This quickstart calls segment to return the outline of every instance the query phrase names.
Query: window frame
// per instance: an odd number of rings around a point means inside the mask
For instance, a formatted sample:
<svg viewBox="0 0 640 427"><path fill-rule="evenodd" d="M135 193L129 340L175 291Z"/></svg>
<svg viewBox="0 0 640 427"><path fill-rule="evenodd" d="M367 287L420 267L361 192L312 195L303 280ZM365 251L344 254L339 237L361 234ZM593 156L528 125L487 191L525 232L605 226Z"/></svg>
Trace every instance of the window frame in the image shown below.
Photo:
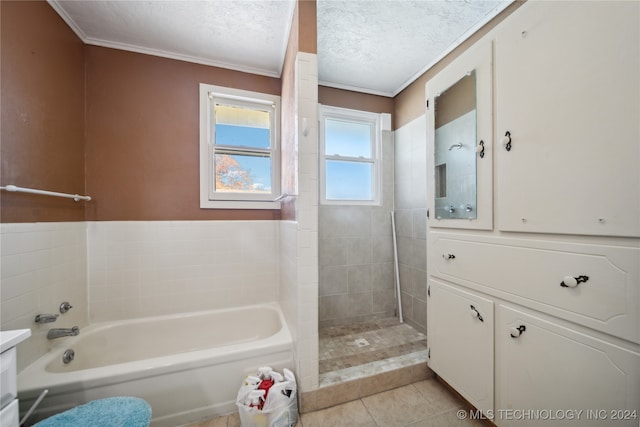
<svg viewBox="0 0 640 427"><path fill-rule="evenodd" d="M281 195L280 160L280 96L218 86L201 83L199 88L200 100L200 208L256 209L280 209L281 205L278 199ZM214 107L216 102L220 104L269 111L271 124L270 139L270 148L266 149L238 146L215 145L215 128ZM255 193L227 192L215 192L215 172L214 157L217 151L225 154L252 155L260 155L271 158L271 192L267 194Z"/></svg>
<svg viewBox="0 0 640 427"><path fill-rule="evenodd" d="M382 114L323 105L319 105L319 116L320 120L319 131L319 158L320 204L325 205L351 205L380 206L382 202L382 152L381 148ZM338 199L327 199L326 178L326 166L328 161L344 161L372 164L372 175L371 179L372 200ZM327 119L331 119L369 125L371 132L371 157L367 158L335 155L326 153L326 141L325 128Z"/></svg>

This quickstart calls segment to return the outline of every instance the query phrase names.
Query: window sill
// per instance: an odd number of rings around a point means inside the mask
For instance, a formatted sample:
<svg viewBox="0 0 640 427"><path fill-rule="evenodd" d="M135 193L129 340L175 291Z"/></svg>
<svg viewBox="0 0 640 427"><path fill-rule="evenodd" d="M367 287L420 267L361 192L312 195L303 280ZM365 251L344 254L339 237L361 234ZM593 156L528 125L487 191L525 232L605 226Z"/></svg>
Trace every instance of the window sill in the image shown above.
<svg viewBox="0 0 640 427"><path fill-rule="evenodd" d="M281 209L281 201L225 201L201 200L200 208L205 209L246 209L255 210L259 209L270 210L277 210Z"/></svg>
<svg viewBox="0 0 640 427"><path fill-rule="evenodd" d="M370 201L348 200L328 200L324 199L326 200L321 200L320 205L345 206L380 206L383 204L379 201Z"/></svg>

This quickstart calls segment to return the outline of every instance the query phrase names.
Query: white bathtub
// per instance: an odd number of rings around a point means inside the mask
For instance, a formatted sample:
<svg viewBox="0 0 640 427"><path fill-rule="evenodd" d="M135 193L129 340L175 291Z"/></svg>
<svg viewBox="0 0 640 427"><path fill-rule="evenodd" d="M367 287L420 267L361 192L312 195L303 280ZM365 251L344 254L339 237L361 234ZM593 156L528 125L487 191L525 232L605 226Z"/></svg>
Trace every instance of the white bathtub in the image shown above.
<svg viewBox="0 0 640 427"><path fill-rule="evenodd" d="M32 422L92 400L112 396L130 395L145 399L152 407L152 427L173 427L205 418L234 412L237 391L246 374L256 373L258 366L271 366L281 371L284 367L293 369L293 349L291 335L278 305L265 304L254 306L96 324L82 329L79 336L59 339L54 349L18 374L18 392L22 413L26 411L45 388L49 393L30 420ZM62 362L63 352L68 349L74 349L75 359L67 365Z"/></svg>

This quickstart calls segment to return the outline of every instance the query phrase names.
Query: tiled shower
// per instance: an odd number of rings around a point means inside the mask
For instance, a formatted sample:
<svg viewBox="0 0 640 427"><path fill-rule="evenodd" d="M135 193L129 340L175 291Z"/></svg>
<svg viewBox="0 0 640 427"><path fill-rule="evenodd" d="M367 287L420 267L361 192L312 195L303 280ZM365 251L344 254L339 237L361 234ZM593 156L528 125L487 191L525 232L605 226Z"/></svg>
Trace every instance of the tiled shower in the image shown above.
<svg viewBox="0 0 640 427"><path fill-rule="evenodd" d="M423 366L426 359L426 148L426 120L423 116L393 132L383 130L382 143L383 193L381 206L319 205L319 294L320 386L350 381L399 369ZM397 306L391 214L395 210L399 274L404 325L399 323Z"/></svg>
<svg viewBox="0 0 640 427"><path fill-rule="evenodd" d="M395 289L391 211L395 209L398 258L401 288L403 319L421 332L426 333L426 124L423 116L393 132L383 131L382 146L383 192L381 206L320 205L319 210L319 327L347 325L369 320L398 316Z"/></svg>
<svg viewBox="0 0 640 427"><path fill-rule="evenodd" d="M393 158L393 137L391 131L383 131L382 144L382 206L320 205L319 210L319 326L332 326L348 324L377 318L393 316L395 309L392 233L390 215L393 208Z"/></svg>

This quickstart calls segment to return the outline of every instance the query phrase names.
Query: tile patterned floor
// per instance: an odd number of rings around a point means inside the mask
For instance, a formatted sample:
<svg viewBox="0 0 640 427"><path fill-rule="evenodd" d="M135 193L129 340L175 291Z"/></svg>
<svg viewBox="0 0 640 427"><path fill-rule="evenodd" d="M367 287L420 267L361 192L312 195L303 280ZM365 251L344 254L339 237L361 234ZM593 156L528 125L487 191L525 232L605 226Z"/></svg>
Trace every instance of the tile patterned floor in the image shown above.
<svg viewBox="0 0 640 427"><path fill-rule="evenodd" d="M322 377L330 373L357 367L367 369L366 365L378 362L386 363L391 359L405 359L410 355L426 351L426 336L405 323L400 324L396 318L386 318L351 325L324 327L319 332L319 370L322 385ZM358 369L351 369L352 375L358 376Z"/></svg>
<svg viewBox="0 0 640 427"><path fill-rule="evenodd" d="M451 426L470 427L479 427L487 425L480 421L470 419L469 409L465 402L458 397L436 379L429 379L325 409L301 415L297 427L447 427ZM228 416L220 417L189 425L188 427L241 427L238 414Z"/></svg>
<svg viewBox="0 0 640 427"><path fill-rule="evenodd" d="M323 328L319 331L320 365L320 387L347 382L355 379L389 372L401 368L418 364L426 366L426 336L405 323L400 324L396 318L374 320L354 325L334 326ZM296 427L408 427L453 426L480 426L484 424L457 417L459 409L466 408L465 402L448 390L443 384L432 378L316 411L302 414ZM192 424L187 427L241 427L238 413Z"/></svg>

